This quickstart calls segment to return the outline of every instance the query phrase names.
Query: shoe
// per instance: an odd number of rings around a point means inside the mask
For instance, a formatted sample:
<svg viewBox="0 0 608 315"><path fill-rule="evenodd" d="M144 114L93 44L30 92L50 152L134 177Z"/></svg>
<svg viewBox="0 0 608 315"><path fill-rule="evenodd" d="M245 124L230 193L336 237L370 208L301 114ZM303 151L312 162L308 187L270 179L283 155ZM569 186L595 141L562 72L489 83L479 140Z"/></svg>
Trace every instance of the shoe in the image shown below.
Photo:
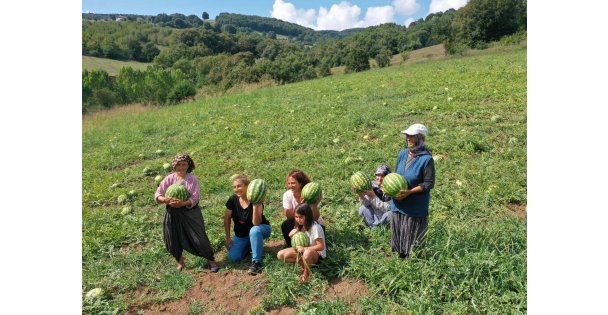
<svg viewBox="0 0 608 315"><path fill-rule="evenodd" d="M248 273L251 275L255 275L261 272L262 266L261 262L257 261L253 261L250 268L249 267Z"/></svg>
<svg viewBox="0 0 608 315"><path fill-rule="evenodd" d="M210 263L210 271L213 273L217 273L219 271L220 267L218 264L215 264L211 265Z"/></svg>

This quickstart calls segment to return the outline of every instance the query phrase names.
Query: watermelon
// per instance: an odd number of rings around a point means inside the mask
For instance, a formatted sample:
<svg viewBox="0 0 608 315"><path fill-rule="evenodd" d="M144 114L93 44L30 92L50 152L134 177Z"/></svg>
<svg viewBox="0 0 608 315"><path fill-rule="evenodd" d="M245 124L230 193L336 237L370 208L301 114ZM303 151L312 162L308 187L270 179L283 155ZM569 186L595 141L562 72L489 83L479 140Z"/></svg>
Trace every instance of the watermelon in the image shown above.
<svg viewBox="0 0 608 315"><path fill-rule="evenodd" d="M127 215L132 213L133 212L133 208L129 206L125 206L127 207L123 207L121 211L121 215Z"/></svg>
<svg viewBox="0 0 608 315"><path fill-rule="evenodd" d="M247 198L252 204L256 204L263 203L267 193L266 187L267 187L266 181L262 179L253 179L249 184L247 190Z"/></svg>
<svg viewBox="0 0 608 315"><path fill-rule="evenodd" d="M306 247L310 245L310 241L308 235L305 233L300 231L295 233L292 237L292 246L295 250L299 246L301 246Z"/></svg>
<svg viewBox="0 0 608 315"><path fill-rule="evenodd" d="M361 193L365 191L370 190L372 187L372 179L367 175L359 171L355 173L350 177L350 182L351 186L357 193Z"/></svg>
<svg viewBox="0 0 608 315"><path fill-rule="evenodd" d="M309 204L313 204L317 202L321 199L322 195L322 190L319 184L315 182L310 182L304 186L301 193L302 198L305 202Z"/></svg>
<svg viewBox="0 0 608 315"><path fill-rule="evenodd" d="M104 293L104 291L100 288L94 288L86 293L85 298L91 300L98 299L96 298L101 298Z"/></svg>
<svg viewBox="0 0 608 315"><path fill-rule="evenodd" d="M120 205L121 204L125 203L128 199L127 195L123 194L122 194L118 196L117 201Z"/></svg>
<svg viewBox="0 0 608 315"><path fill-rule="evenodd" d="M162 166L165 171L171 171L173 167L172 168L172 164L168 163L164 163L163 166Z"/></svg>
<svg viewBox="0 0 608 315"><path fill-rule="evenodd" d="M159 184L162 180L164 178L160 175L157 175L154 179L155 183Z"/></svg>
<svg viewBox="0 0 608 315"><path fill-rule="evenodd" d="M180 183L176 183L171 185L166 189L165 196L168 197L178 199L184 201L184 200L188 200L189 196L189 194L185 186L184 186Z"/></svg>
<svg viewBox="0 0 608 315"><path fill-rule="evenodd" d="M403 189L407 189L407 183L404 177L397 173L390 173L385 176L383 180L382 187L383 191L388 195L392 197L396 196Z"/></svg>
<svg viewBox="0 0 608 315"><path fill-rule="evenodd" d="M143 174L146 176L150 176L155 174L156 172L150 168L149 167L145 167L143 170Z"/></svg>

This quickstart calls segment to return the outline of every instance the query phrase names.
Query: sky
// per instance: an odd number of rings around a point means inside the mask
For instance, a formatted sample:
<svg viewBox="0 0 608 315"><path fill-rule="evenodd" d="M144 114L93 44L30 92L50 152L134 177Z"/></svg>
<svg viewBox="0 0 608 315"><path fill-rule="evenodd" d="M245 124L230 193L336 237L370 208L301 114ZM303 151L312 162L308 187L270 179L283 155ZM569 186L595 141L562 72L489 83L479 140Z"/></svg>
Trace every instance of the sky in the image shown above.
<svg viewBox="0 0 608 315"><path fill-rule="evenodd" d="M341 30L358 27L366 27L390 22L405 25L433 13L445 11L451 8L457 9L465 5L468 0L371 0L367 1L355 0L344 1L332 0L260 0L256 1L244 0L210 1L194 0L82 0L82 12L101 13L113 13L150 15L180 13L187 15L194 14L200 17L206 11L212 19L222 12L272 17L297 24L317 30Z"/></svg>

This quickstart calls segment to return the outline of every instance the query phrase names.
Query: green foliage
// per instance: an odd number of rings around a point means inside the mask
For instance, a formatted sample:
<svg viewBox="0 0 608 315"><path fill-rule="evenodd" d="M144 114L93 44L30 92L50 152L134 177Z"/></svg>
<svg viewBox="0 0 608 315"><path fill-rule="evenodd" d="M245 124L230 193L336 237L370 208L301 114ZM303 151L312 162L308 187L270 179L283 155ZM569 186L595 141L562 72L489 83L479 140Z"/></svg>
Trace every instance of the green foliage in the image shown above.
<svg viewBox="0 0 608 315"><path fill-rule="evenodd" d="M168 95L168 100L173 103L178 103L178 102L192 97L196 94L196 90L194 85L190 81L186 80L183 80L176 83L173 88Z"/></svg>
<svg viewBox="0 0 608 315"><path fill-rule="evenodd" d="M224 26L223 24L221 28L222 32L223 32L231 34L235 34L237 30L235 26L231 24L225 24Z"/></svg>
<svg viewBox="0 0 608 315"><path fill-rule="evenodd" d="M202 15L202 19L204 20L208 20L209 18L209 14L207 12L203 12Z"/></svg>
<svg viewBox="0 0 608 315"><path fill-rule="evenodd" d="M408 51L403 51L400 53L401 61L402 63L407 61L410 57L410 52Z"/></svg>
<svg viewBox="0 0 608 315"><path fill-rule="evenodd" d="M392 56L389 50L383 47L378 54L375 59L379 67L382 67L380 68L386 67L390 64L390 60Z"/></svg>
<svg viewBox="0 0 608 315"><path fill-rule="evenodd" d="M151 61L158 53L157 45L163 44L163 33L160 27L147 24L132 22L92 21L83 21L82 26L82 54L97 57L103 57L112 59L123 60Z"/></svg>
<svg viewBox="0 0 608 315"><path fill-rule="evenodd" d="M370 69L369 61L364 51L358 48L353 48L348 54L346 58L346 72L357 72L364 71Z"/></svg>
<svg viewBox="0 0 608 315"><path fill-rule="evenodd" d="M454 20L452 32L448 40L451 46L448 51L459 52L461 47L466 46L479 49L486 47L488 42L499 40L503 36L512 34L527 29L527 4L526 0L471 0L460 10Z"/></svg>
<svg viewBox="0 0 608 315"><path fill-rule="evenodd" d="M112 87L112 83L107 72L103 70L95 70L89 71L85 69L82 74L82 91L83 101L85 101L92 96L95 90L105 89L109 89Z"/></svg>

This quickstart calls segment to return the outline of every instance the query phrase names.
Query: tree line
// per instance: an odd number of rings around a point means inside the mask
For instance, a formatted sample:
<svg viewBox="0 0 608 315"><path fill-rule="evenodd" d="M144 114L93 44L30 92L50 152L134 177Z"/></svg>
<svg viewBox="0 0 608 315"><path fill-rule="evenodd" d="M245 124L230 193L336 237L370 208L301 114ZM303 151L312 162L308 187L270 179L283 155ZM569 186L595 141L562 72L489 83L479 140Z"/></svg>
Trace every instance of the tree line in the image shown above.
<svg viewBox="0 0 608 315"><path fill-rule="evenodd" d="M97 72L94 76L98 79L91 79L92 72L83 73L83 108L105 107L112 101L119 104L135 101L167 104L194 95L189 90L211 85L226 90L240 83L252 83L268 80L281 84L322 77L330 74L330 67L345 66L346 72L364 71L370 68L369 60L374 58L379 67L388 66L392 55L401 54L406 59L409 51L442 43L446 46L447 53L454 54L469 48L484 48L490 42L526 30L526 0L470 0L463 8L431 14L412 23L407 27L389 23L344 33L346 37L328 32L323 33L275 19L223 13L218 16L214 25L206 21L196 27L180 28L160 23L171 23L165 18L178 15L158 15L149 23L128 21L124 22L83 20L83 55L87 55L126 60L152 61L153 67L136 75L129 74L128 82L149 92L155 84L135 84L136 80L147 80L154 83L155 78L173 77L163 87L165 92L146 98L139 92L126 93L119 83L127 74L119 74L114 82L96 77L104 77ZM179 91L174 89L178 81L180 86ZM88 83L85 96L85 78Z"/></svg>

